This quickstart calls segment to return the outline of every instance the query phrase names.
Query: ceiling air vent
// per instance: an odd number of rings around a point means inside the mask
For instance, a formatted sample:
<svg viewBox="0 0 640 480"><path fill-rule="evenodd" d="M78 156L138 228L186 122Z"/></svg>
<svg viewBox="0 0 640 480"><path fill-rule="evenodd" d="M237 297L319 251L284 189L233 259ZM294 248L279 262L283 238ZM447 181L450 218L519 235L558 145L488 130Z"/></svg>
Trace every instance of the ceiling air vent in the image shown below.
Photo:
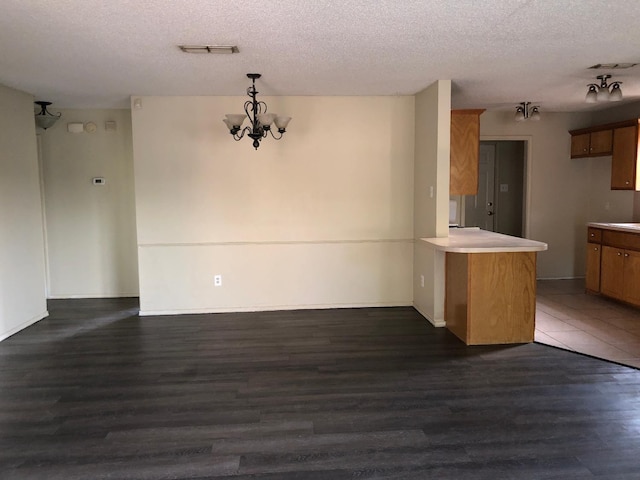
<svg viewBox="0 0 640 480"><path fill-rule="evenodd" d="M182 51L186 53L203 54L229 54L238 53L239 51L237 46L223 45L179 45L179 47Z"/></svg>
<svg viewBox="0 0 640 480"><path fill-rule="evenodd" d="M592 69L605 69L609 70L618 69L625 69L633 67L639 64L635 63L611 63L609 64L597 64L587 68Z"/></svg>

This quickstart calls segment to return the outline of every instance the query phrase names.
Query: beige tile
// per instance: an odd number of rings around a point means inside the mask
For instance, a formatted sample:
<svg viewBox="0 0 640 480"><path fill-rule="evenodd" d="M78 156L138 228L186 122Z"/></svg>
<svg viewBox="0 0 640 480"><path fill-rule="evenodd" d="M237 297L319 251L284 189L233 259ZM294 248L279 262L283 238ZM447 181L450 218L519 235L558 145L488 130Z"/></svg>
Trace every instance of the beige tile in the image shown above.
<svg viewBox="0 0 640 480"><path fill-rule="evenodd" d="M605 331L609 329L616 329L616 327L602 320L589 317L585 316L579 316L576 318L569 318L564 320L564 322L570 325L579 330L586 331L594 335L598 332Z"/></svg>
<svg viewBox="0 0 640 480"><path fill-rule="evenodd" d="M558 303L579 310L584 310L601 308L605 308L608 306L598 297L584 294L574 295L563 294L553 297L553 300Z"/></svg>
<svg viewBox="0 0 640 480"><path fill-rule="evenodd" d="M577 330L579 329L575 326L553 317L546 315L540 316L536 315L535 323L536 329L537 329L543 332L570 331Z"/></svg>
<svg viewBox="0 0 640 480"><path fill-rule="evenodd" d="M631 356L640 357L640 341L634 340L630 340L628 341L615 344L616 348L617 348L625 352Z"/></svg>
<svg viewBox="0 0 640 480"><path fill-rule="evenodd" d="M592 345L612 346L587 332L580 330L575 331L569 331L548 333L546 334L558 341L575 349L577 346Z"/></svg>
<svg viewBox="0 0 640 480"><path fill-rule="evenodd" d="M574 351L587 354L595 357L617 361L630 358L630 354L612 345L603 342L587 344L569 344L570 347L573 347Z"/></svg>
<svg viewBox="0 0 640 480"><path fill-rule="evenodd" d="M636 318L628 318L623 317L615 318L608 318L602 320L616 327L627 331L636 333L640 331L640 315Z"/></svg>
<svg viewBox="0 0 640 480"><path fill-rule="evenodd" d="M578 313L575 309L565 306L551 302L543 303L538 301L536 310L561 320L572 318Z"/></svg>
<svg viewBox="0 0 640 480"><path fill-rule="evenodd" d="M629 366L640 369L640 358L631 358L629 359L625 359L618 362Z"/></svg>
<svg viewBox="0 0 640 480"><path fill-rule="evenodd" d="M572 351L572 349L566 345L558 341L546 334L537 330L535 332L535 340L536 342L568 350Z"/></svg>
<svg viewBox="0 0 640 480"><path fill-rule="evenodd" d="M584 279L572 280L546 280L538 282L538 290L535 340L540 343L575 351L596 357L640 368L640 310L597 295L586 295L584 289Z"/></svg>

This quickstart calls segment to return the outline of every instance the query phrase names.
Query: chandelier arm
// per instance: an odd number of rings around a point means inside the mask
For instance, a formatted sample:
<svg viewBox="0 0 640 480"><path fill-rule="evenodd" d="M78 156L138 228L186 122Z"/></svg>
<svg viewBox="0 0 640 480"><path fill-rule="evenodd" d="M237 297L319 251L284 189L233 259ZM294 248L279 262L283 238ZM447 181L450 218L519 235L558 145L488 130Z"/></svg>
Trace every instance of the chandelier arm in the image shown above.
<svg viewBox="0 0 640 480"><path fill-rule="evenodd" d="M279 130L278 131L279 135L277 136L274 134L273 129L270 129L269 132L274 139L278 140L282 138L284 133L286 132Z"/></svg>
<svg viewBox="0 0 640 480"><path fill-rule="evenodd" d="M238 141L244 137L245 133L251 131L251 128L247 126L248 127L245 127L241 130L240 131L233 134L233 138L237 141Z"/></svg>

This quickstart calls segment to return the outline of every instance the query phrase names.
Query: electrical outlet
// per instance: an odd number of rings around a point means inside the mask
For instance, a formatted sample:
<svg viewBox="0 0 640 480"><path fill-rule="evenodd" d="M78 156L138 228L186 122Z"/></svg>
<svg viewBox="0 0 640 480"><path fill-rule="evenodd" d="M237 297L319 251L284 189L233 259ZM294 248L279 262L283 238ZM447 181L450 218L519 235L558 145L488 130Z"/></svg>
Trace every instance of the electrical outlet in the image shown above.
<svg viewBox="0 0 640 480"><path fill-rule="evenodd" d="M424 287L424 275L420 275L420 279L421 287L425 288Z"/></svg>
<svg viewBox="0 0 640 480"><path fill-rule="evenodd" d="M221 286L222 284L222 275L218 275L220 274L214 276L214 286Z"/></svg>

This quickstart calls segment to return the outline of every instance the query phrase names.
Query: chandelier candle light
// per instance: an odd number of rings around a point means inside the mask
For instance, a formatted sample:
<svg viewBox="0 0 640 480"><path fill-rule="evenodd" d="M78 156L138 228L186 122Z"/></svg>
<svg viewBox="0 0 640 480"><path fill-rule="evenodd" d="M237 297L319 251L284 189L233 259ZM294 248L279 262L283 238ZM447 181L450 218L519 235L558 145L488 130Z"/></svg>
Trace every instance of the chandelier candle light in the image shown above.
<svg viewBox="0 0 640 480"><path fill-rule="evenodd" d="M248 73L247 76L253 82L251 86L247 88L247 95L252 99L245 102L244 109L246 114L226 114L223 121L229 129L230 133L237 142L246 134L253 140L253 146L257 150L260 145L260 141L270 133L273 138L277 140L281 139L292 117L282 116L272 113L267 113L267 106L265 102L256 100L258 92L255 87L255 80L261 77L261 74L253 73ZM243 123L246 118L249 118L250 125L241 129ZM277 129L278 135L274 134L271 124L274 124Z"/></svg>
<svg viewBox="0 0 640 480"><path fill-rule="evenodd" d="M585 98L586 103L593 103L605 101L622 101L622 92L620 86L622 82L613 82L608 85L606 80L612 77L608 74L604 74L596 77L600 81L600 85L593 83L588 85L589 90L588 91Z"/></svg>

